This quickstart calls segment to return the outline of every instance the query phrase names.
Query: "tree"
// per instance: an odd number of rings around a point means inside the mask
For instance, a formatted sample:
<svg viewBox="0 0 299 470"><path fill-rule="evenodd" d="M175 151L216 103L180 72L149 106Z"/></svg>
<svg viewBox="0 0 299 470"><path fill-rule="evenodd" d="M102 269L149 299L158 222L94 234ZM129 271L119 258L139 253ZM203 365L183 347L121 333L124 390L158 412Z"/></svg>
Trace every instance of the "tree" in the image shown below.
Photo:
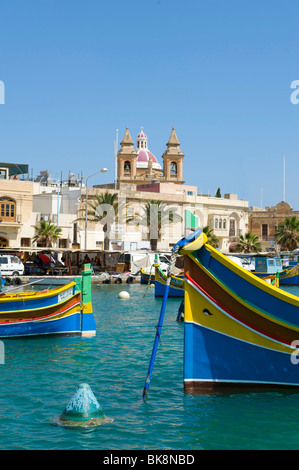
<svg viewBox="0 0 299 470"><path fill-rule="evenodd" d="M215 197L221 198L221 192L219 187L216 192Z"/></svg>
<svg viewBox="0 0 299 470"><path fill-rule="evenodd" d="M52 244L57 241L60 237L62 229L53 224L42 219L41 221L40 219L39 225L34 226L34 228L37 232L33 239L34 242L39 241L42 247L52 247Z"/></svg>
<svg viewBox="0 0 299 470"><path fill-rule="evenodd" d="M203 226L202 232L206 234L207 238L207 243L214 247L217 247L219 242L219 241L213 232L213 229L210 229L209 226L205 226L204 228Z"/></svg>
<svg viewBox="0 0 299 470"><path fill-rule="evenodd" d="M151 250L156 252L157 246L157 242L161 239L162 227L169 225L169 223L174 223L182 221L182 217L176 212L176 208L172 206L172 207L161 201L152 200L146 202L142 207L143 213L132 216L127 218L127 222L133 221L135 225L139 226L140 225L146 226L148 229L148 237L150 241Z"/></svg>
<svg viewBox="0 0 299 470"><path fill-rule="evenodd" d="M299 219L295 216L290 217L286 217L283 222L279 224L275 232L275 236L277 244L279 245L281 250L291 251L297 248L297 246L299 239Z"/></svg>
<svg viewBox="0 0 299 470"><path fill-rule="evenodd" d="M94 195L92 200L87 202L90 209L87 212L87 220L91 222L103 222L104 242L104 250L107 251L109 250L109 245L111 228L113 223L117 222L119 218L119 212L121 209L122 204L119 204L118 197L118 193L109 193L107 190L105 193L99 194ZM80 211L85 211L85 209L81 209ZM83 217L79 219L83 221Z"/></svg>
<svg viewBox="0 0 299 470"><path fill-rule="evenodd" d="M253 252L257 253L261 251L262 251L261 243L259 241L258 237L252 233L248 232L243 235L241 235L240 234L238 243L235 246L235 251L237 251L247 253Z"/></svg>

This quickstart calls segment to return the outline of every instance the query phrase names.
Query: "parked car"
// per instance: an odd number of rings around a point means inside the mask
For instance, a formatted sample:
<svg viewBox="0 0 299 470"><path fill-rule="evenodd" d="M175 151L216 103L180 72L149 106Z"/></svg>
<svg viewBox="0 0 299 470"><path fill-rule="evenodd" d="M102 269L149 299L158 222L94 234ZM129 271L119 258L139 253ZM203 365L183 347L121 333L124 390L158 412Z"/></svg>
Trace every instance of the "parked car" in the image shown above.
<svg viewBox="0 0 299 470"><path fill-rule="evenodd" d="M0 255L0 269L2 277L9 276L20 276L24 274L24 266L22 262L17 256L9 255Z"/></svg>
<svg viewBox="0 0 299 470"><path fill-rule="evenodd" d="M24 263L25 269L25 274L28 275L32 274L51 275L63 275L68 273L68 268L64 264L57 260L55 260L51 254L39 254L31 257Z"/></svg>

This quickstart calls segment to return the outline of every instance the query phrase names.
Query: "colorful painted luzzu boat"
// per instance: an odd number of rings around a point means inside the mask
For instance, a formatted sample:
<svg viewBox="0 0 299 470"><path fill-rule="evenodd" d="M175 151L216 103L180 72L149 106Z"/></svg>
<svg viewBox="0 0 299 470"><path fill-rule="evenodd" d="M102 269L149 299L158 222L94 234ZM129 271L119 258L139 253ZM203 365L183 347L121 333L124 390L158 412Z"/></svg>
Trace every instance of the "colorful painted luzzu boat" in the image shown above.
<svg viewBox="0 0 299 470"><path fill-rule="evenodd" d="M141 284L148 284L150 282L152 284L154 284L155 280L155 275L156 274L152 273L151 274L147 272L142 268L141 267L140 274Z"/></svg>
<svg viewBox="0 0 299 470"><path fill-rule="evenodd" d="M193 235L180 241L177 245L180 249L179 253L185 255L185 297L184 326L185 330L184 343L184 388L187 393L200 393L214 390L285 388L299 388L299 360L297 356L299 344L299 298L268 283L240 267L206 243L206 236L198 229Z"/></svg>
<svg viewBox="0 0 299 470"><path fill-rule="evenodd" d="M54 334L94 336L96 332L96 327L93 315L91 293L91 272L90 265L85 265L82 277L76 277L74 281L62 286L51 289L32 292L12 292L6 291L0 293L0 338L19 337L26 337L34 335L45 335Z"/></svg>
<svg viewBox="0 0 299 470"><path fill-rule="evenodd" d="M166 283L167 275L160 268L157 263L155 266L155 297L163 297L164 295ZM168 296L173 297L184 297L184 280L183 276L178 276L172 275L171 277Z"/></svg>
<svg viewBox="0 0 299 470"><path fill-rule="evenodd" d="M299 285L299 264L297 264L297 265L291 268L282 270L282 271L278 273L279 275L279 279L280 285ZM254 271L253 273L258 277L265 279L265 278L274 279L275 275L275 274L260 273Z"/></svg>

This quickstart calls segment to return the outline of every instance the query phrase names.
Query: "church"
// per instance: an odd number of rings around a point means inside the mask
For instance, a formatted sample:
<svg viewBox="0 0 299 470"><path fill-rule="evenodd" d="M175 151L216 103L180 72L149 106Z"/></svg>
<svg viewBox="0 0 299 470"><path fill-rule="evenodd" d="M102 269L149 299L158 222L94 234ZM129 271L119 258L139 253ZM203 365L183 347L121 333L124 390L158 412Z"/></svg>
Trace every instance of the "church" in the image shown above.
<svg viewBox="0 0 299 470"><path fill-rule="evenodd" d="M127 126L123 139L120 143L120 148L117 154L117 184L119 188L122 183L137 184L141 184L157 182L166 183L184 184L183 177L183 161L184 155L180 148L180 143L176 135L175 128L173 127L170 137L166 145L167 147L162 156L163 164L163 169L158 161L149 148L147 136L141 127L141 132L137 135L136 144L136 148L134 148L134 144Z"/></svg>

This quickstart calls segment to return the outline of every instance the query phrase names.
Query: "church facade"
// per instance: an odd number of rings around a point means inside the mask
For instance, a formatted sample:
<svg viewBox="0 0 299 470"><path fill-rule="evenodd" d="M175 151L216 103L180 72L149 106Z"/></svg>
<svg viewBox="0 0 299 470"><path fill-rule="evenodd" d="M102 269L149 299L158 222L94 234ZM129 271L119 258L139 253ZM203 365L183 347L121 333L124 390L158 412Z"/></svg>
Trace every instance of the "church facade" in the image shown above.
<svg viewBox="0 0 299 470"><path fill-rule="evenodd" d="M184 184L183 177L183 161L184 155L180 148L180 144L176 135L175 128L173 127L170 137L166 145L168 147L162 155L163 163L163 168L149 149L147 136L141 127L141 132L137 135L136 144L136 148L134 148L134 144L127 126L123 139L120 143L120 148L117 154L117 183L119 187L123 183L136 184L156 182L168 182L178 184Z"/></svg>
<svg viewBox="0 0 299 470"><path fill-rule="evenodd" d="M181 218L181 222L163 225L162 235L158 241L158 250L168 250L182 237L188 233L189 223L191 219L201 228L208 226L219 240L219 248L224 252L228 252L230 244L238 239L238 235L246 233L248 226L248 201L239 200L236 194L226 194L222 197L198 194L197 187L186 184L183 177L183 165L185 156L182 150L174 126L171 131L164 150L161 154L161 164L150 148L149 140L143 129L137 134L136 145L133 140L127 126L117 154L117 165L116 184L95 186L89 190L89 198L100 192L117 192L119 197L127 201L126 215L133 218L135 214L142 213L141 208L150 201L155 201L163 203L169 208L175 208ZM149 238L148 234L149 230L142 226L138 226L134 223L116 223L112 226L110 244L110 248L114 250L123 250L144 248ZM88 235L88 243L91 248L103 246L99 236L100 223L89 227L90 231Z"/></svg>

